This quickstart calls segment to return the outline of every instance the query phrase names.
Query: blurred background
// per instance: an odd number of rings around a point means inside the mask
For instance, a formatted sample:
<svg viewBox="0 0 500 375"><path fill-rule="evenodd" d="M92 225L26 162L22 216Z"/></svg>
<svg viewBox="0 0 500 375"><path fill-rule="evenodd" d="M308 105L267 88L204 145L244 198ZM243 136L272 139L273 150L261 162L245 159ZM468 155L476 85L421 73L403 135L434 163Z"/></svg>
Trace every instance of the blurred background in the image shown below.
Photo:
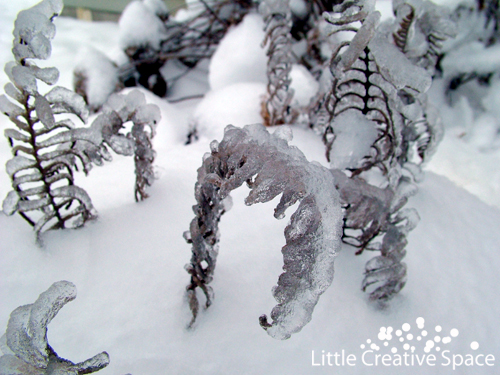
<svg viewBox="0 0 500 375"><path fill-rule="evenodd" d="M90 21L118 21L120 14L131 0L64 0L64 9L62 15ZM186 5L185 0L164 0L170 11L172 13Z"/></svg>

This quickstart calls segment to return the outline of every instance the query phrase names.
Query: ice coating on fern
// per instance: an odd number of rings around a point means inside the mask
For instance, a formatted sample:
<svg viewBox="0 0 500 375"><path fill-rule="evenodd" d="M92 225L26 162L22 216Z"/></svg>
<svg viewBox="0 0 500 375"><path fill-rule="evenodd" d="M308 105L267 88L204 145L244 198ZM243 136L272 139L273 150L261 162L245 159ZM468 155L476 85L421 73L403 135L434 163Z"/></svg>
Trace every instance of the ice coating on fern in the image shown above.
<svg viewBox="0 0 500 375"><path fill-rule="evenodd" d="M290 8L288 0L265 0L259 5L259 10L264 19L266 35L262 45L267 47L268 64L267 69L268 82L267 89L267 95L262 104L262 108L261 113L264 120L264 124L270 126L292 123L294 115L291 108L291 103L293 95L293 91L290 87L291 80L290 77L291 66L292 38L290 32L292 25Z"/></svg>
<svg viewBox="0 0 500 375"><path fill-rule="evenodd" d="M1 348L4 355L0 359L0 374L4 375L21 374L27 375L70 374L82 374L92 373L100 370L109 364L109 357L107 353L103 352L83 362L77 364L59 357L47 341L47 326L57 314L64 305L76 298L76 287L68 281L60 281L55 283L46 291L42 293L34 303L22 306L14 310L11 314L5 335L1 339L2 343Z"/></svg>
<svg viewBox="0 0 500 375"><path fill-rule="evenodd" d="M279 304L271 311L272 322L268 323L266 315L260 316L260 324L274 338L285 339L308 323L319 297L333 281L333 262L340 245L342 217L339 200L333 177L327 169L315 163L309 163L297 148L289 146L283 133L269 134L262 125L250 125L243 128L226 127L224 138L220 143L214 141L211 145L211 154L207 154L198 173L198 180L195 187L196 205L192 208L196 214L185 237L192 246L192 260L186 267L191 276L191 282L187 289L194 321L198 312L196 288L201 288L207 298L207 307L212 302L212 290L208 284L212 281L217 258L219 237L218 222L227 208L226 202L230 192L246 182L251 190L245 201L247 205L269 201L281 194L281 198L275 210L275 218L282 218L287 208L295 203L300 202L285 231L286 244L282 250L284 261L284 271L272 293Z"/></svg>
<svg viewBox="0 0 500 375"><path fill-rule="evenodd" d="M413 209L399 210L413 194L417 192L416 186L406 178L400 178L398 186L394 189L389 186L382 188L376 187L359 178L349 178L340 170L332 169L331 172L334 176L344 209L344 228L343 241L357 248L359 254L365 250L380 251L381 254L368 261L365 267L365 276L361 286L365 292L370 286L375 285L375 289L370 291L370 299L375 300L387 300L391 298L403 288L406 282L406 264L401 261L406 254L405 248L407 243L406 236L417 224L419 220L418 213ZM350 231L362 232L354 235Z"/></svg>
<svg viewBox="0 0 500 375"><path fill-rule="evenodd" d="M81 189L74 185L73 171L79 164L86 173L91 167L91 161L83 149L73 148L76 143L90 144L97 148L103 141L103 135L94 128L77 128L70 119L61 119L54 115L63 114L76 114L84 122L88 116L88 110L82 98L73 92L61 87L54 87L45 95L39 94L37 81L40 80L50 85L56 83L60 72L55 68L39 68L32 59L47 59L50 55L50 40L55 36L55 28L51 21L62 9L62 2L55 0L45 0L33 7L19 13L14 30L14 46L13 51L16 61L6 64L5 70L12 83L5 86L7 95L13 100L4 95L0 96L0 108L10 119L18 129L6 129L4 133L12 147L13 158L7 162L6 169L12 181L13 191L8 194L3 206L7 214L11 215L17 212L32 226L39 240L41 234L44 230L81 226L86 221L95 217L95 211L88 195Z"/></svg>

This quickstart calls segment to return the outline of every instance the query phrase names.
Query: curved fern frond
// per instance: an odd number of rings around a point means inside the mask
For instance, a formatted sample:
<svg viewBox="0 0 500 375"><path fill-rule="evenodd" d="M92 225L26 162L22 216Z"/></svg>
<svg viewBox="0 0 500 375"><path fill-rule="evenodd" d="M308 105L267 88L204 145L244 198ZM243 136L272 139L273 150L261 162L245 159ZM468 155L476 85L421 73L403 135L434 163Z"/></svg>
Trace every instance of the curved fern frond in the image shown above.
<svg viewBox="0 0 500 375"><path fill-rule="evenodd" d="M46 291L42 293L34 303L19 307L11 313L6 332L2 339L2 350L4 355L0 357L0 366L2 373L15 374L36 375L62 373L69 374L89 374L101 370L109 364L109 355L104 351L85 361L76 364L60 357L56 353L48 343L47 338L47 326L57 314L63 306L76 298L76 286L68 281L60 281L55 283Z"/></svg>
<svg viewBox="0 0 500 375"><path fill-rule="evenodd" d="M285 231L286 244L282 249L285 272L279 277L278 284L272 291L278 303L271 312L272 323L268 323L265 314L260 319L260 324L274 338L287 339L310 321L313 310L321 294L326 290L333 280L333 262L340 245L342 218L339 198L332 175L326 168L314 163L309 163L298 149L290 146L279 134L269 134L262 125L253 125L242 128L227 126L221 143L214 141L211 145L211 154L205 156L202 167L198 171L198 178L195 189L196 204L193 208L196 216L191 222L190 231L185 233L185 237L192 246L192 262L185 267L191 276L191 283L187 286L194 321L199 310L195 291L198 287L206 294L208 307L212 301L212 292L209 285L213 278L218 251L219 233L218 224L221 217L227 209L226 203L230 192L246 182L251 190L245 201L247 205L269 201L282 194L274 213L275 218L283 218L287 208L295 203L300 202Z"/></svg>

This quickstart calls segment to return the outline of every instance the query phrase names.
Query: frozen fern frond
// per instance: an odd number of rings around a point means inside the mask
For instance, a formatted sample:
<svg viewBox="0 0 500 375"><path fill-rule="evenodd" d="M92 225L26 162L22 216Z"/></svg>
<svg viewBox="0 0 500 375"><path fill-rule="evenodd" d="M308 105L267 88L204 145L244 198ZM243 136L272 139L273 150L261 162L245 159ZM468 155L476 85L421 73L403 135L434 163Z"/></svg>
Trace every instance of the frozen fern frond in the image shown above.
<svg viewBox="0 0 500 375"><path fill-rule="evenodd" d="M273 288L273 294L278 303L271 312L272 323L268 323L266 315L259 317L261 326L274 338L287 339L310 321L313 310L320 296L332 282L334 259L340 245L342 218L338 193L335 188L335 182L329 170L315 163L309 163L297 148L288 146L285 130L270 135L262 125L250 125L243 128L227 126L222 142L212 141L210 154L205 155L202 167L198 171L198 178L195 188L196 204L193 208L196 216L191 222L190 231L185 233L185 237L192 246L192 262L185 267L192 277L187 289L193 315L192 326L198 312L197 287L205 293L207 307L212 303L212 291L209 285L213 278L218 251L219 233L218 224L221 217L228 208L229 193L246 182L251 190L245 201L247 205L269 201L281 194L281 199L275 210L274 216L279 219L284 217L286 209L295 203L300 202L285 231L286 244L282 249L284 261L284 273L280 275L277 286Z"/></svg>
<svg viewBox="0 0 500 375"><path fill-rule="evenodd" d="M113 117L117 115L119 120L117 124L110 128L112 135L116 140L120 139L125 145L128 140L133 142L136 181L135 188L135 197L136 201L142 200L148 197L145 188L153 184L155 177L153 169L153 164L156 154L153 148L152 141L156 131L156 126L161 117L160 110L156 105L147 103L144 94L137 90L133 90L129 94L125 95L115 94L110 97L104 109L105 116ZM121 148L121 143L114 147L112 142L108 142L112 149L119 154L127 155L129 151L129 147ZM119 133L126 122L132 122L131 130L126 134Z"/></svg>
<svg viewBox="0 0 500 375"><path fill-rule="evenodd" d="M442 52L443 44L447 39L456 37L457 31L457 27L451 18L451 14L446 8L425 0L393 0L393 9L396 17L395 30L392 34L394 42L399 49L415 64L425 69L433 76L439 59Z"/></svg>
<svg viewBox="0 0 500 375"><path fill-rule="evenodd" d="M85 154L92 164L103 165L105 161L111 161L112 157L109 149L120 155L129 156L134 156L136 181L135 188L135 197L136 201L142 200L148 197L145 188L153 184L155 178L153 168L153 164L156 154L153 148L152 141L156 131L156 126L161 117L160 110L156 105L147 103L145 95L138 90L133 90L126 94L115 94L111 95L88 130L100 135L99 141L95 143L83 142L79 140L73 143L72 149L76 152Z"/></svg>
<svg viewBox="0 0 500 375"><path fill-rule="evenodd" d="M0 375L41 375L58 374L77 375L93 373L102 369L109 364L109 356L105 351L85 361L76 364L68 360L61 358L47 342L47 326L63 306L76 298L76 286L69 281L60 281L55 283L46 291L42 293L34 303L19 307L11 313L6 332L0 339L0 347L3 354L0 358Z"/></svg>
<svg viewBox="0 0 500 375"><path fill-rule="evenodd" d="M291 13L288 0L265 0L259 5L259 10L264 19L265 25L265 38L262 44L264 46L268 45L267 54L268 58L267 73L268 81L267 90L267 94L263 101L261 114L264 120L265 126L272 126L286 124L292 124L294 116L291 107L291 103L293 96L293 90L289 88L291 81L290 77L291 65L292 39L291 32L292 24L291 17Z"/></svg>
<svg viewBox="0 0 500 375"><path fill-rule="evenodd" d="M401 261L407 253L405 249L407 242L406 235L416 226L419 220L418 213L413 209L401 209L406 203L409 197L415 194L418 188L406 178L401 178L395 189L388 186L382 189L369 184L359 177L348 178L341 170L332 169L344 209L343 241L358 249L357 254L361 254L364 250L375 251L380 251L380 255L373 258L366 265L365 277L362 284L363 291L373 284L378 287L369 293L372 300L387 300L391 298L402 289L406 281L406 264Z"/></svg>
<svg viewBox="0 0 500 375"><path fill-rule="evenodd" d="M82 226L86 221L95 217L95 211L88 195L84 190L74 185L73 170L79 163L86 173L91 167L91 162L87 155L71 147L76 141L98 146L103 136L87 128L78 128L71 119L58 116L62 114L76 115L83 122L87 121L88 111L82 97L69 90L56 86L43 96L38 90L38 79L50 85L56 84L60 72L55 68L38 68L32 59L36 58L43 59L49 57L51 48L50 39L56 34L52 19L62 10L62 0L45 0L32 8L20 12L15 24L13 50L16 61L5 64L5 71L12 82L5 85L5 92L11 99L4 95L0 95L0 109L15 125L16 129L6 129L4 133L12 147L13 158L6 163L6 170L12 180L13 189L3 202L3 209L6 214L11 215L17 212L33 226L38 238L41 232L48 229L53 229Z"/></svg>

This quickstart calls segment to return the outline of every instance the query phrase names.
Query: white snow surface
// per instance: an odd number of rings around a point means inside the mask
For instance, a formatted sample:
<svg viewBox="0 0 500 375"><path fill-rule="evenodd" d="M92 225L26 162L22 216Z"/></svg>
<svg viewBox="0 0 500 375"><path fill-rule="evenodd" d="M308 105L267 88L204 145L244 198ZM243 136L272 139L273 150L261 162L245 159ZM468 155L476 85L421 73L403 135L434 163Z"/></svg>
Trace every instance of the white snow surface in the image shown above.
<svg viewBox="0 0 500 375"><path fill-rule="evenodd" d="M228 32L221 41L219 47L212 57L209 69L209 81L211 89L216 90L235 83L248 82L256 82L267 83L267 59L265 51L261 46L265 34L263 30L264 24L261 16L257 14L251 13L244 17L243 21Z"/></svg>
<svg viewBox="0 0 500 375"><path fill-rule="evenodd" d="M246 71L234 70L230 78L213 78L214 71L224 68L222 59L210 74L212 81L222 83L200 101L186 101L173 105L146 92L147 102L159 105L162 116L155 139L157 179L146 202L133 202L134 175L132 158L114 156L115 161L93 169L87 178L77 173L77 185L87 189L100 218L78 230L55 231L44 235L44 248L37 247L31 227L20 217L0 214L0 327L6 327L10 312L19 306L32 303L57 280L69 280L77 286L77 299L64 307L48 326L48 341L59 356L77 362L104 350L109 353L111 362L99 375L228 374L498 374L500 354L500 302L498 298L500 226L500 151L485 152L466 136L473 122L489 123L466 106L450 107L436 99L433 103L441 109L447 130L417 195L407 205L417 209L422 221L410 234L407 248L408 284L384 309L372 305L360 289L365 262L376 254L354 255L354 250L346 245L337 258L333 284L321 297L309 324L287 341L275 341L260 328L257 318L276 305L270 291L282 270L283 231L288 219L277 221L272 216L277 201L246 207L242 201L249 191L244 187L233 192L234 207L222 217L220 251L214 282L215 299L211 308L201 311L194 329L185 329L191 318L184 291L190 277L183 269L192 254L182 235L192 221L196 172L212 138L222 139L222 128L230 122L237 126L259 121L259 95L265 91L265 81L249 79ZM75 53L89 43L112 58L118 55L118 26L106 23L89 23L61 18L56 21L57 32L53 44L53 57L43 65L61 69L60 84L70 88ZM370 342L379 345L381 355L393 347L402 355L406 350L394 336L386 348L378 338L381 326L399 329L408 322L415 337L404 342L416 346L415 353L422 357L424 345L429 339L435 342L436 366L365 366L360 359ZM13 22L18 11L37 2L33 0L0 3L0 65L10 60ZM326 165L322 141L310 131L293 127L293 142L311 159ZM493 366L446 366L436 346L453 354L493 354L496 359ZM343 353L356 355L356 366L325 366L313 366L312 362L321 363L321 353ZM200 123L200 140L185 147L185 135L193 121ZM4 198L11 189L6 172L0 174L0 197ZM423 316L428 336L417 341L416 319ZM7 161L11 156L6 140L0 143L0 160ZM460 332L448 345L433 339L448 336L454 327ZM0 121L1 129L13 127L3 114ZM195 85L186 79L176 84ZM1 73L1 86L9 80ZM471 348L472 341L479 344L477 351ZM253 57L241 55L240 62ZM261 43L260 34L252 43Z"/></svg>

